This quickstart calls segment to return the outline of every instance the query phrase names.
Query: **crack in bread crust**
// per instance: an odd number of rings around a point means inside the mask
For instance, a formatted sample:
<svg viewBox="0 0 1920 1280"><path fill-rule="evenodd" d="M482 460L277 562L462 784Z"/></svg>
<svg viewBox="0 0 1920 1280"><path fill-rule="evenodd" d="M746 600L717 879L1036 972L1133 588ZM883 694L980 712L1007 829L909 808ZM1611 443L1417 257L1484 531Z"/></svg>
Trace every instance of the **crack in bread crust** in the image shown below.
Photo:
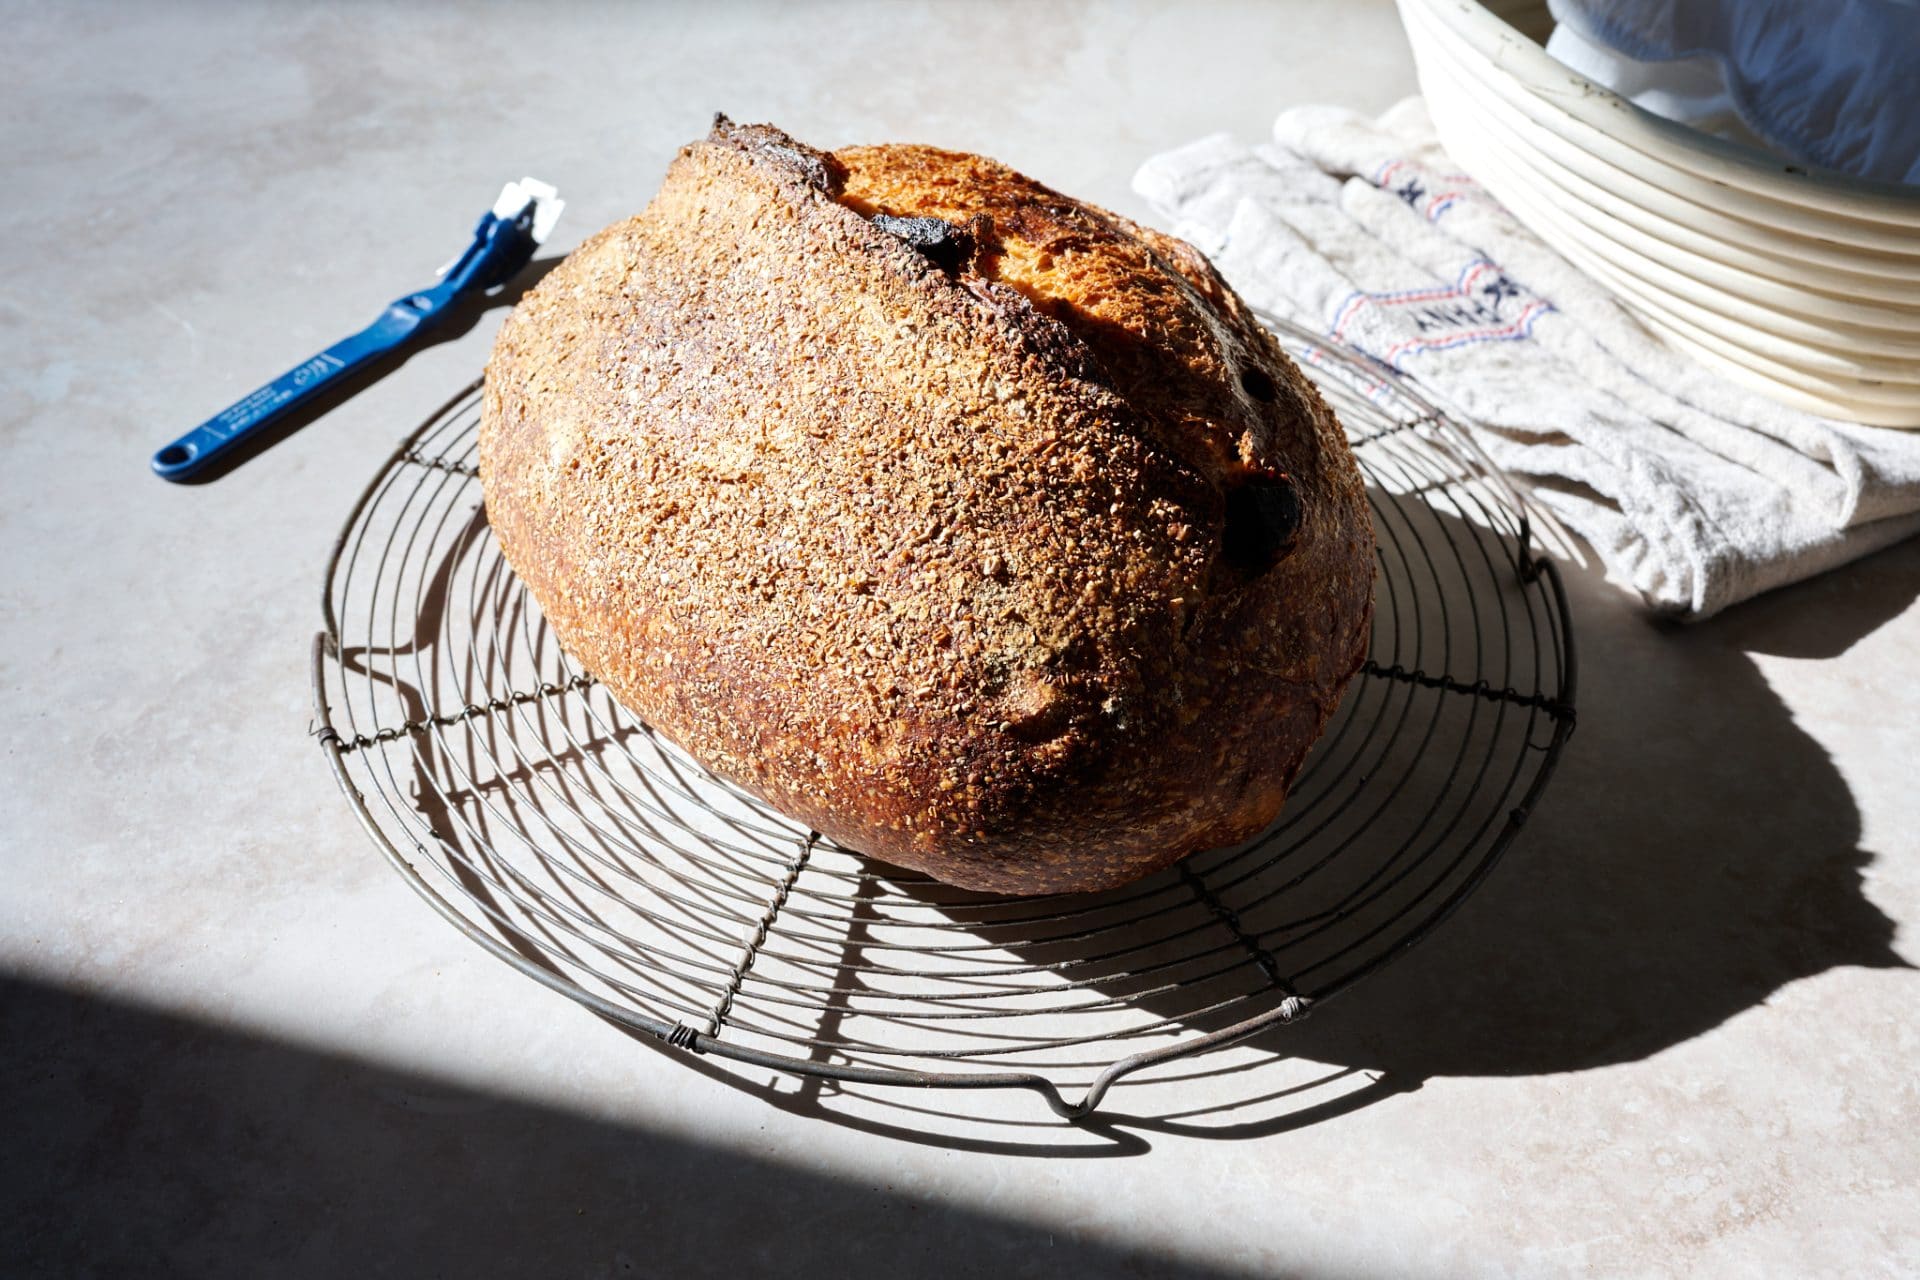
<svg viewBox="0 0 1920 1280"><path fill-rule="evenodd" d="M971 889L1029 893L1113 887L1202 849L1248 838L1267 825L1365 653L1372 603L1373 535L1358 471L1332 412L1200 255L1185 245L1047 189L986 158L909 145L817 152L774 129L718 121L713 135L682 150L648 210L591 238L522 301L502 329L487 370L479 465L498 543L570 654L638 715L709 766L845 845ZM1250 505L1288 520L1254 558L1224 554L1229 494L1249 484L1285 487L1286 495Z"/></svg>

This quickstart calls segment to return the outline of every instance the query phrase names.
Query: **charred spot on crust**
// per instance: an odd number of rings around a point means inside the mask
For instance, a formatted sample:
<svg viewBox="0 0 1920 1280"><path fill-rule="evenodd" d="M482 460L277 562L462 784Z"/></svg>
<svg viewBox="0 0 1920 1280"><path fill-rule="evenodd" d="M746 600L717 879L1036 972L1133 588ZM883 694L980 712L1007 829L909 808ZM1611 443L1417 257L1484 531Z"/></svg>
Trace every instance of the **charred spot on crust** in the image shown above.
<svg viewBox="0 0 1920 1280"><path fill-rule="evenodd" d="M1290 552L1301 524L1302 510L1297 491L1285 473L1253 475L1232 489L1226 495L1222 555L1230 566L1249 577L1263 573Z"/></svg>
<svg viewBox="0 0 1920 1280"><path fill-rule="evenodd" d="M1272 403L1277 397L1277 388L1272 378L1263 371L1256 368L1246 368L1240 375L1241 386L1248 396L1261 403Z"/></svg>
<svg viewBox="0 0 1920 1280"><path fill-rule="evenodd" d="M728 144L787 169L807 185L830 197L837 197L845 183L845 168L833 156L806 146L771 125L741 125L734 122L723 113L716 113L709 137L710 141Z"/></svg>
<svg viewBox="0 0 1920 1280"><path fill-rule="evenodd" d="M972 257L976 244L974 230L939 218L923 216L899 217L877 213L871 220L875 226L903 240L936 265L948 272L955 272Z"/></svg>

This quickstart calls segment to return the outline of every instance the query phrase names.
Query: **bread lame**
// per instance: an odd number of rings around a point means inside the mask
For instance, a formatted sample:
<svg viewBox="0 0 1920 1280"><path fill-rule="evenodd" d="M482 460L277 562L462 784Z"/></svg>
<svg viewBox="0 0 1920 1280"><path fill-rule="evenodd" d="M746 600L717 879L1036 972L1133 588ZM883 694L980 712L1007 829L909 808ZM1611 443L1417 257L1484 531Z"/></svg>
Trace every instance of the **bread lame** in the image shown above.
<svg viewBox="0 0 1920 1280"><path fill-rule="evenodd" d="M434 327L465 297L503 286L523 269L550 234L565 206L554 187L530 177L506 184L491 209L479 219L468 247L439 271L439 283L404 295L388 305L373 323L241 398L152 455L152 472L168 481L185 482L197 478L237 445L376 358L404 348Z"/></svg>

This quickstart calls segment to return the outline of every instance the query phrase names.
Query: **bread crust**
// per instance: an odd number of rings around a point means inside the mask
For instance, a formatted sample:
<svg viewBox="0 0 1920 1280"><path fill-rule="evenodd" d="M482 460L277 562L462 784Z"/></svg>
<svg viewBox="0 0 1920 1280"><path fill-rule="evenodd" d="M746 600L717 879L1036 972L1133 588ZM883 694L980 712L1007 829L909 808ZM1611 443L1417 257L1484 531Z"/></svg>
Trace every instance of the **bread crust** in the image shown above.
<svg viewBox="0 0 1920 1280"><path fill-rule="evenodd" d="M1373 537L1360 476L1333 413L1197 251L975 156L909 145L816 152L775 129L719 120L711 137L682 149L648 210L591 238L522 300L501 331L488 367L478 456L492 530L566 650L641 718L713 769L849 848L976 890L1030 893L1108 888L1266 827L1365 653L1372 606Z"/></svg>

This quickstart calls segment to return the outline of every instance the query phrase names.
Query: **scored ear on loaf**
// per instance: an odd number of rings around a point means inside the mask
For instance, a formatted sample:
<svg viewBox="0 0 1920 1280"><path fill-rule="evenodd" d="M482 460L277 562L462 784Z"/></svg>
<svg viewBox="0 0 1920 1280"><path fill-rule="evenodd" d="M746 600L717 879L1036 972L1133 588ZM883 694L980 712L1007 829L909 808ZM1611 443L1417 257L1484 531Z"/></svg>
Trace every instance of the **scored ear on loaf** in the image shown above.
<svg viewBox="0 0 1920 1280"><path fill-rule="evenodd" d="M1064 196L984 157L907 144L817 151L768 126L738 126L720 117L710 137L683 148L647 210L590 238L516 305L487 367L478 458L493 535L570 656L647 724L715 771L843 846L975 890L1022 893L1107 889L1201 850L1248 839L1268 825L1366 652L1372 608L1373 533L1360 475L1334 414L1205 259L1187 244Z"/></svg>

